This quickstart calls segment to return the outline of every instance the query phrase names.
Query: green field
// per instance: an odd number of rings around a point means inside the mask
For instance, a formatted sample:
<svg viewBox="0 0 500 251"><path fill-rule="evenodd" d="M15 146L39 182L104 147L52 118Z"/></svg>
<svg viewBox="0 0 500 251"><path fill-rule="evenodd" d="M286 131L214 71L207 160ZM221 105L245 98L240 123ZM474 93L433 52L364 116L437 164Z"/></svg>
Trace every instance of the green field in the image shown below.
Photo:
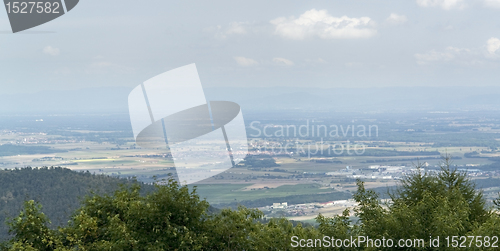
<svg viewBox="0 0 500 251"><path fill-rule="evenodd" d="M321 189L321 185L316 184L283 185L276 188L249 190L243 190L243 188L254 184L201 184L197 186L197 192L201 198L206 198L209 202L218 204L219 203L227 203L236 201L253 200L264 198L271 198L284 197L292 195L302 195L324 193L333 192L333 189ZM190 186L191 189L194 186Z"/></svg>

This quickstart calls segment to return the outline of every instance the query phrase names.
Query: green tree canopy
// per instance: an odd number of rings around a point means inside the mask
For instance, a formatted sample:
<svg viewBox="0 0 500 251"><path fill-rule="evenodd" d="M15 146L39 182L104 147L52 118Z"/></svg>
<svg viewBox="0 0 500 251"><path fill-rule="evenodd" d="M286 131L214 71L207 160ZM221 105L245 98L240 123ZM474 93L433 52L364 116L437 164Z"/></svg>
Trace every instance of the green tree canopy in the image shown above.
<svg viewBox="0 0 500 251"><path fill-rule="evenodd" d="M206 201L199 198L195 190L189 191L188 186L181 186L174 180L169 180L163 185L156 185L155 191L142 195L140 185L124 185L112 195L92 194L86 197L81 208L76 211L66 226L53 230L46 226L50 220L41 212L41 206L33 201L27 201L22 212L8 223L14 237L2 246L2 250L184 250L324 250L324 236L340 239L355 239L362 236L374 239L421 239L425 242L423 247L385 247L375 248L362 245L354 248L329 248L329 250L453 250L458 249L447 245L446 236L482 236L483 245L488 241L489 247L476 247L477 242L459 250L499 250L493 244L492 236L500 237L500 217L496 211L487 207L483 195L465 173L457 171L451 167L450 158L445 158L441 170L434 172L427 171L420 166L402 180L398 188L390 193L390 200L382 201L377 193L366 189L362 181L357 181L358 189L353 197L357 204L354 208L345 210L342 215L327 217L320 214L316 218L318 227L304 227L300 224L295 226L286 218L263 219L263 214L259 210L240 207L236 210L224 209L213 212ZM293 238L312 240L308 244L313 247L292 247ZM431 247L430 236L440 238L439 246Z"/></svg>

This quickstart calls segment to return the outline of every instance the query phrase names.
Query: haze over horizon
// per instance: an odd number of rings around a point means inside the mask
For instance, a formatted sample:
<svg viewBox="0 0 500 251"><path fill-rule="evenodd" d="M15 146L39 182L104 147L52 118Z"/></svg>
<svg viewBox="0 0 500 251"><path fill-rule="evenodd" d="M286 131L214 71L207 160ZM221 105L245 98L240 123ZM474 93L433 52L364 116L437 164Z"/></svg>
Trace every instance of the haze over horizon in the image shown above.
<svg viewBox="0 0 500 251"><path fill-rule="evenodd" d="M282 111L316 111L368 113L373 112L419 112L448 111L454 112L469 111L500 111L500 87L382 87L348 88L336 87L328 88L290 87L210 87L204 89L207 101L232 101L238 103L244 111L248 111L260 113ZM97 87L74 90L41 91L34 93L6 94L0 95L0 111L4 115L29 114L83 114L87 113L98 114L120 113L128 114L128 95L132 88L126 87ZM301 113L296 113L299 117L305 115Z"/></svg>

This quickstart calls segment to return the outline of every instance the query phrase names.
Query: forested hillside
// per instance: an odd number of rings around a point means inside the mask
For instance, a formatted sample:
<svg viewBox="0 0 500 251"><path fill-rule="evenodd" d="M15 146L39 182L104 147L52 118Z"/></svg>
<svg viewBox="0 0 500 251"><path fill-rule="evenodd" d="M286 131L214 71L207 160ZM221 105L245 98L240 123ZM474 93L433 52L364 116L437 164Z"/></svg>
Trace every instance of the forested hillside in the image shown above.
<svg viewBox="0 0 500 251"><path fill-rule="evenodd" d="M173 178L160 185L155 185L153 191L143 192L152 186L142 186L138 183L123 186L112 194L96 194L86 197L79 208L75 210L67 224L57 229L51 229L48 225L51 219L44 213L49 211L40 204L32 200L26 201L20 213L6 223L13 237L0 244L0 250L38 250L57 251L86 250L288 250L334 250L498 250L500 231L500 198L494 201L495 207L488 207L483 195L466 173L450 168L450 158L446 157L439 172L428 173L420 165L415 172L405 176L397 188L390 193L391 202L382 202L376 192L365 189L364 182L359 180L353 198L358 204L352 208L347 208L341 216L327 217L320 214L316 217L318 227L297 225L284 218L263 219L263 213L259 210L240 207L236 210L227 208L216 212L209 212L209 203L200 199L196 191L180 185ZM57 168L51 169L45 168L40 170L30 169L7 171L7 174L26 172L63 173L69 170ZM76 180L80 176L89 177L89 182L107 178L84 173L68 175ZM55 180L45 177L49 182L46 187L54 186ZM113 180L118 184L121 180Z"/></svg>
<svg viewBox="0 0 500 251"><path fill-rule="evenodd" d="M121 179L102 175L95 175L88 172L76 172L65 168L57 167L51 167L33 168L29 167L20 169L6 170L0 170L0 239L5 240L8 236L8 231L7 227L4 223L7 218L11 218L17 215L22 208L25 200L33 200L43 205L44 213L51 219L52 223L49 227L53 227L66 224L73 212L78 208L85 195L90 195L91 190L98 194L110 194L119 188L119 184L130 184L136 182L132 180ZM151 191L154 186L142 185L144 192Z"/></svg>

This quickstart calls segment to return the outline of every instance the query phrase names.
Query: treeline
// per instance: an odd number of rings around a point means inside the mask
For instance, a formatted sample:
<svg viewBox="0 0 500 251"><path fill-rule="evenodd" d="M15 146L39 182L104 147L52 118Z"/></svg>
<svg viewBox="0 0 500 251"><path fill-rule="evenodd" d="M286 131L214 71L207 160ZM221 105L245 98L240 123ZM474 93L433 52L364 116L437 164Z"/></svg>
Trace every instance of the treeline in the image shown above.
<svg viewBox="0 0 500 251"><path fill-rule="evenodd" d="M262 155L247 155L244 160L240 162L238 166L241 167L266 168L271 167L279 167L280 165L276 163L275 159L268 155L264 155L260 154Z"/></svg>
<svg viewBox="0 0 500 251"><path fill-rule="evenodd" d="M345 210L342 215L332 217L316 216L318 227L297 225L283 218L274 218L264 222L261 211L240 206L237 210L225 209L208 214L209 204L198 197L196 190L190 191L187 186L181 186L172 179L162 186L156 185L154 191L141 195L142 189L138 183L123 187L112 195L94 195L86 197L81 207L75 211L67 225L54 231L47 226L49 219L43 212L41 205L31 200L24 203L24 208L18 216L7 222L13 237L1 245L1 250L41 250L45 251L94 250L274 250L326 250L376 250L498 250L500 231L500 215L486 204L482 191L478 190L466 174L450 167L449 158L446 158L440 173L427 173L421 168L403 179L397 188L390 193L391 202L382 203L377 192L365 189L363 181L357 181L357 190L352 197L359 205ZM453 236L466 238L467 242L457 241ZM500 207L500 199L494 201L497 211ZM411 240L403 243L412 247L401 246L400 240ZM337 240L341 240L341 244L349 247L340 247Z"/></svg>
<svg viewBox="0 0 500 251"><path fill-rule="evenodd" d="M54 137L58 137L55 139L60 139L62 140L72 138L81 141L94 142L99 143L108 142L112 144L121 145L125 144L128 142L134 142L131 132L127 130L125 131L119 131L114 129L108 132L95 131L93 132L79 132L64 130L52 130L48 131L47 135Z"/></svg>
<svg viewBox="0 0 500 251"><path fill-rule="evenodd" d="M389 159L379 159L362 161L361 163L383 163L399 161L404 162L412 161L416 162L426 160L438 160L441 158L439 157L418 157L416 158L403 158L397 159L393 158ZM455 156L451 158L454 159L461 159L463 158Z"/></svg>
<svg viewBox="0 0 500 251"><path fill-rule="evenodd" d="M45 146L29 146L21 145L3 144L5 145L0 145L0 156L10 156L23 155L42 154L46 154L57 153L66 152L68 151L56 149Z"/></svg>
<svg viewBox="0 0 500 251"><path fill-rule="evenodd" d="M88 172L76 172L65 168L57 167L48 167L34 168L29 167L25 168L8 170L0 170L0 222L4 222L6 218L13 217L19 213L23 206L23 201L28 200L33 200L43 205L45 214L52 220L52 224L48 226L52 228L66 224L72 214L77 208L81 206L80 202L86 195L90 195L92 191L98 194L111 194L119 188L120 184L133 184L138 182L130 179L122 179L101 175L95 175ZM8 236L8 227L4 224L0 224L0 240L5 240ZM145 193L153 190L155 186L142 184L142 189Z"/></svg>
<svg viewBox="0 0 500 251"><path fill-rule="evenodd" d="M384 130L380 129L378 140L383 140L393 142L420 142L423 144L427 142L434 142L433 147L462 147L466 146L473 147L499 147L500 143L495 138L495 133L477 132L446 132L442 133L424 132L397 132L389 130Z"/></svg>
<svg viewBox="0 0 500 251"><path fill-rule="evenodd" d="M330 149L318 150L314 149L312 146L309 154L306 148L305 152L295 149L295 152L299 152L300 156L307 157L311 156L318 157L330 157L353 156L359 155L368 156L384 157L397 156L440 156L440 152L436 151L400 151L394 150L372 149L364 149L360 147L356 149L355 147L351 147L349 150L345 149L335 149L331 146Z"/></svg>

